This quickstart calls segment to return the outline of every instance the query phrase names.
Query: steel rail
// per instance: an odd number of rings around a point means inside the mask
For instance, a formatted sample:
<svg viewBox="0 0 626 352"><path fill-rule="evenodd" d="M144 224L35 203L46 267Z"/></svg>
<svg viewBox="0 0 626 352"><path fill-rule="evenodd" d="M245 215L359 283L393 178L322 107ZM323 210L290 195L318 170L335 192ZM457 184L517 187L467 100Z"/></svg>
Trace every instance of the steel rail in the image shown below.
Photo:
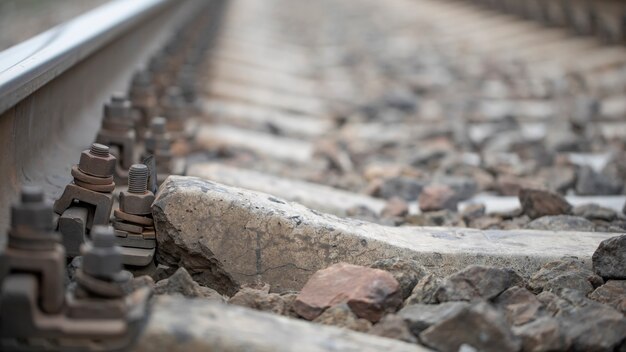
<svg viewBox="0 0 626 352"><path fill-rule="evenodd" d="M153 14L177 0L117 0L95 9L73 20L55 27L11 48L0 53L0 114L4 112L30 94L63 73L68 69L87 57Z"/></svg>
<svg viewBox="0 0 626 352"><path fill-rule="evenodd" d="M132 75L138 67L144 65L152 54L165 43L180 26L208 2L201 0L116 0L97 8L0 53L0 209L6 209L16 199L21 186L27 184L41 184L50 198L54 199L67 181L68 169L82 149L93 141L100 124L102 104L116 91L125 91ZM0 213L0 232L4 232L8 224L8 212L4 211Z"/></svg>

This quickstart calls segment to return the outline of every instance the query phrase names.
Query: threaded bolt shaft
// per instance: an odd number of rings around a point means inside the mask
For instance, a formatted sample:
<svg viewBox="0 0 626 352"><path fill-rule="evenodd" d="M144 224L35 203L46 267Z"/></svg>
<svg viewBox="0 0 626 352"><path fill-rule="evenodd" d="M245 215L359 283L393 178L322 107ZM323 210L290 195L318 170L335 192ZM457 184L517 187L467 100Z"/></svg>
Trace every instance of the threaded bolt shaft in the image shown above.
<svg viewBox="0 0 626 352"><path fill-rule="evenodd" d="M93 143L90 149L90 153L96 156L107 157L109 156L109 148L108 146L97 143Z"/></svg>
<svg viewBox="0 0 626 352"><path fill-rule="evenodd" d="M143 194L147 189L148 180L149 174L149 170L147 166L143 164L135 164L130 167L129 171L128 184L128 191L131 193L138 193Z"/></svg>

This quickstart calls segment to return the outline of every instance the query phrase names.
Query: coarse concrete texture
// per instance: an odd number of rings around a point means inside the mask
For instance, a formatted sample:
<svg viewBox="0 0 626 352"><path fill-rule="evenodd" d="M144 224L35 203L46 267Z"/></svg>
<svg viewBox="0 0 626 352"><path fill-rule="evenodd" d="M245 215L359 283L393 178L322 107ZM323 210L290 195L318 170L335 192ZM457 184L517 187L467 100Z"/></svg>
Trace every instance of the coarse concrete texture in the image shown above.
<svg viewBox="0 0 626 352"><path fill-rule="evenodd" d="M139 352L146 351L224 351L269 351L273 352L288 351L396 351L417 352L430 350L418 345L356 332L350 330L293 319L255 310L198 299L190 299L173 296L162 296L156 298L152 307L152 312L146 327L136 344L134 350Z"/></svg>
<svg viewBox="0 0 626 352"><path fill-rule="evenodd" d="M297 202L316 210L333 214L339 216L345 216L349 209L358 206L364 206L379 214L387 203L383 200L327 186L304 181L285 178L250 170L233 167L217 163L202 163L191 166L186 175L199 177L232 186L268 193L285 199L289 201Z"/></svg>
<svg viewBox="0 0 626 352"><path fill-rule="evenodd" d="M600 242L615 235L610 233L577 232L476 230L463 228L423 227L387 227L352 219L343 219L309 209L297 203L291 203L267 194L231 187L194 177L170 176L161 187L153 207L153 212L157 233L159 261L167 265L185 266L199 283L211 287L215 279L231 284L261 281L269 283L273 291L300 290L313 273L334 263L343 262L366 266L382 258L400 257L415 260L437 275L447 275L473 264L512 268L526 278L547 262L567 256L576 256L590 268L591 257Z"/></svg>

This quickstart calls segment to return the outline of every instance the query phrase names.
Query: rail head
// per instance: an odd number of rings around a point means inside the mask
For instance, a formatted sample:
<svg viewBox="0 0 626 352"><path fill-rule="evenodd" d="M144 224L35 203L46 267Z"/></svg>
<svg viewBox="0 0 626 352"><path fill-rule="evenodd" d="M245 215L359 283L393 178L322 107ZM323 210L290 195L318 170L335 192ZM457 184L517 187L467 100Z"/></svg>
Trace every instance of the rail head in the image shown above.
<svg viewBox="0 0 626 352"><path fill-rule="evenodd" d="M4 51L0 52L0 115L14 106L23 99L116 38L128 31L156 12L179 0L115 0L86 13L74 19L55 27Z"/></svg>

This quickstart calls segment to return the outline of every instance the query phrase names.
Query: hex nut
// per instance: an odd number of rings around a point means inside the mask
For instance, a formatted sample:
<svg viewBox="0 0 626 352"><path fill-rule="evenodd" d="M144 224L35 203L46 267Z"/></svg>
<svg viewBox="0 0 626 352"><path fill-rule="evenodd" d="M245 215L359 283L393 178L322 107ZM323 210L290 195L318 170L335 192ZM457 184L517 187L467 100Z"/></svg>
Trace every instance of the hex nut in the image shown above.
<svg viewBox="0 0 626 352"><path fill-rule="evenodd" d="M98 177L108 177L113 175L115 168L117 159L113 155L109 154L106 157L92 154L90 150L85 150L81 153L80 160L78 166L80 170L86 174Z"/></svg>
<svg viewBox="0 0 626 352"><path fill-rule="evenodd" d="M11 223L12 227L17 228L22 226L40 231L51 231L53 228L53 215L52 204L45 200L43 190L39 187L29 187L25 186L22 190L20 202L15 204L11 207Z"/></svg>
<svg viewBox="0 0 626 352"><path fill-rule="evenodd" d="M110 101L104 104L103 112L105 119L115 119L127 121L131 120L132 107L131 103L123 94L119 93L115 93L112 97Z"/></svg>
<svg viewBox="0 0 626 352"><path fill-rule="evenodd" d="M151 214L151 206L155 199L154 193L147 191L141 194L135 193L131 193L127 191L121 191L119 197L119 206L120 210L126 213L134 215L146 215Z"/></svg>
<svg viewBox="0 0 626 352"><path fill-rule="evenodd" d="M84 244L82 248L83 260L81 270L86 274L93 277L105 279L113 279L122 269L122 260L123 258L120 247L116 245L114 230L108 226L94 226L91 233L92 241Z"/></svg>

